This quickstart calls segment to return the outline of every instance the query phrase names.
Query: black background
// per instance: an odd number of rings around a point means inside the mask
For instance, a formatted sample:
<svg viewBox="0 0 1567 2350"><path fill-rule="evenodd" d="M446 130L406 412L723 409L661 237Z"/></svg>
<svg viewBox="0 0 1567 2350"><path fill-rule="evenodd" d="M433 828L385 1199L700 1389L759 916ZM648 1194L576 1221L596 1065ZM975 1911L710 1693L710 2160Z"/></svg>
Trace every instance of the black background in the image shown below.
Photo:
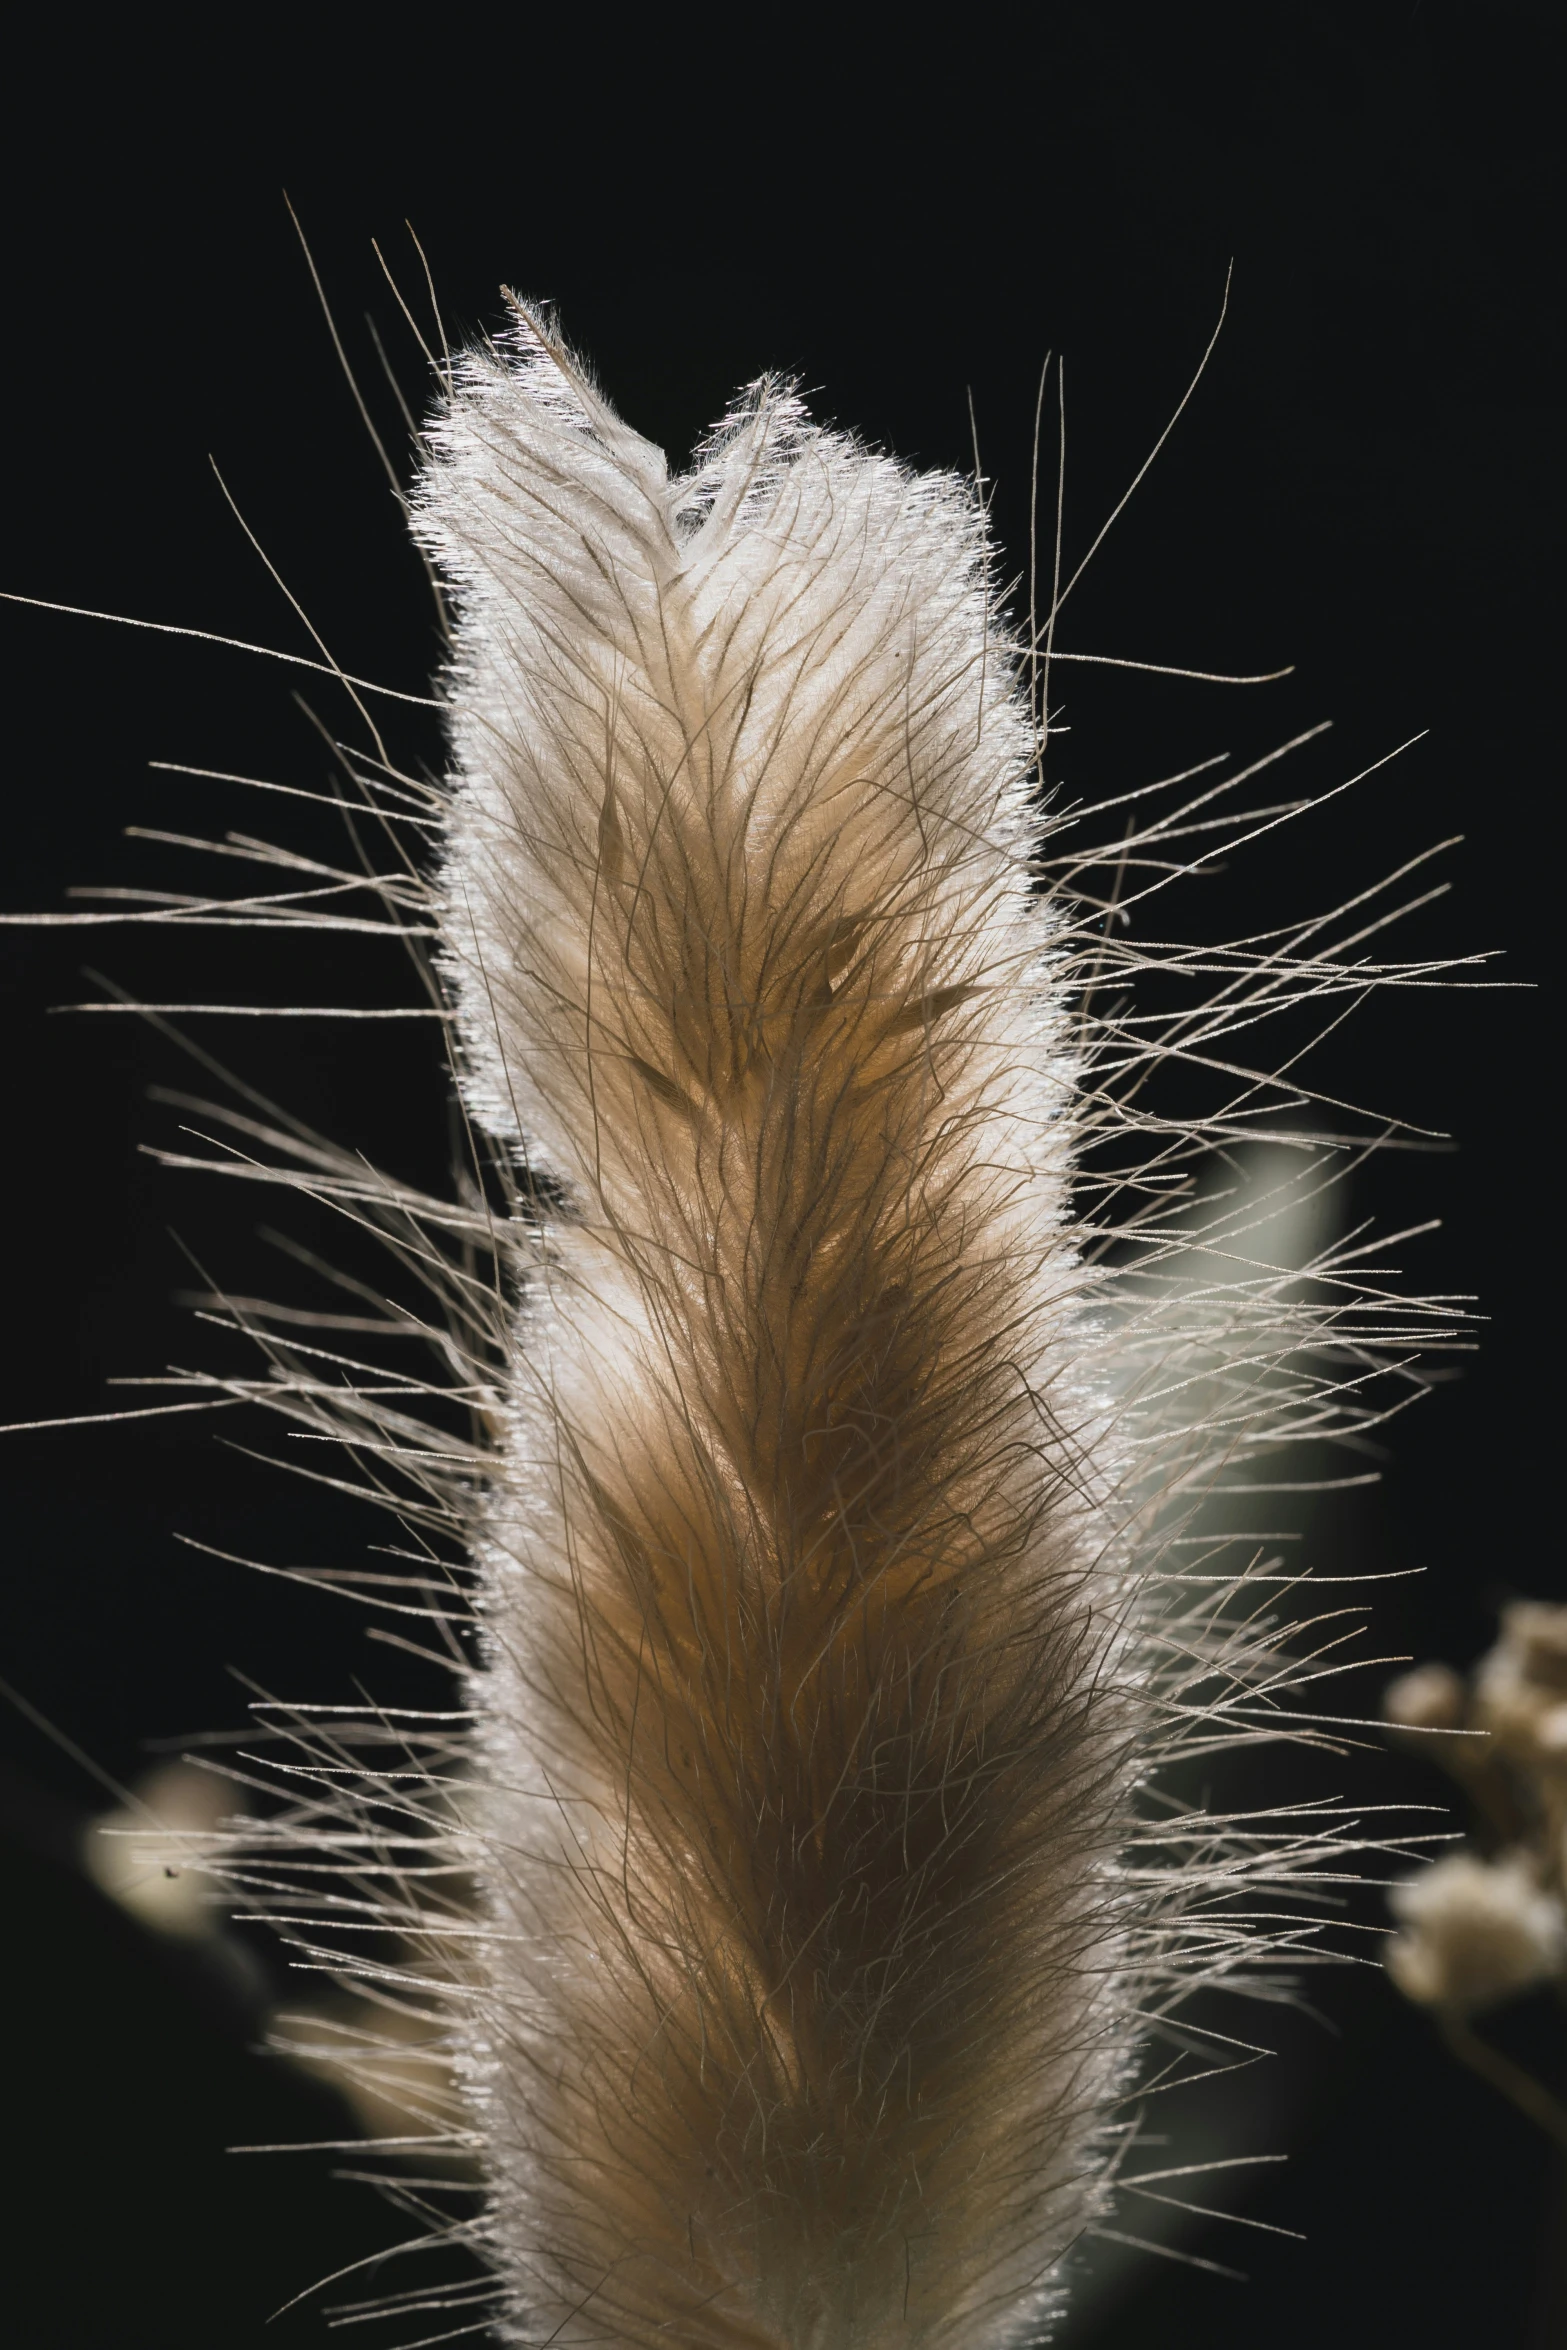
<svg viewBox="0 0 1567 2350"><path fill-rule="evenodd" d="M6 111L4 588L310 650L224 503L206 456L342 663L417 692L437 653L421 576L333 355L280 191L287 186L398 462L406 449L361 319L370 308L416 404L422 367L368 248L376 235L414 303L418 228L453 338L495 322L501 282L553 299L622 411L677 455L764 366L797 371L818 409L919 463L971 468L969 392L1002 541L1025 557L1032 404L1046 351L1067 356L1067 555L1084 550L1180 398L1235 273L1227 323L1197 398L1072 602L1067 644L1180 664L1297 673L1251 695L1068 673L1062 776L1077 791L1124 789L1199 749L1261 747L1324 715L1337 723L1302 773L1326 785L1427 729L1395 764L1179 915L1196 932L1236 903L1300 913L1455 831L1454 895L1416 921L1411 947L1506 950L1495 975L1545 983L1557 948L1562 369L1559 38L1550 6L969 9L862 30L840 15L559 24L535 10L402 24L384 13L123 18L112 37L61 10L14 54ZM55 1744L4 1709L7 2235L0 2265L7 2338L38 2345L247 2345L292 2291L402 2231L395 2215L312 2156L223 2157L229 2143L339 2133L332 2099L253 2053L260 1994L149 1938L90 1893L68 1862L77 1821L103 1799ZM1249 2270L1247 2285L1151 2257L1108 2274L1069 2338L1087 2347L1567 2342L1567 2300L1550 2270L1564 2199L1541 2148L1368 1969L1312 1984L1321 2022L1281 2024L1284 2058L1249 2075L1233 2150L1290 2153L1234 2204L1309 2241L1212 2226L1188 2249ZM1563 1596L1547 1344L1556 1280L1553 1006L1545 990L1419 996L1366 1014L1322 1066L1334 1090L1456 1137L1457 1152L1395 1157L1360 1183L1355 1209L1443 1227L1399 1254L1420 1285L1480 1297L1480 1352L1395 1432L1384 1487L1318 1526L1319 1565L1427 1569L1378 1599L1375 1653L1474 1657L1509 1593ZM0 931L7 1420L105 1409L106 1377L213 1359L175 1294L198 1285L173 1236L234 1286L262 1279L253 1200L158 1169L141 1147L176 1139L147 1086L180 1079L170 1050L130 1020L48 1018L93 964L146 997L412 1001L387 948L299 956L217 937ZM432 1682L321 1599L177 1548L176 1531L271 1560L319 1558L364 1538L347 1510L253 1467L197 1420L3 1438L4 1676L111 1775L134 1777L156 1741L244 1719L234 1667L286 1695L334 1698L361 1674L389 1701L431 1702ZM326 840L304 809L146 771L158 757L319 785L327 762L282 670L233 654L5 607L5 906L48 909L81 881L199 887L183 852L123 841L125 823ZM221 1025L200 1037L333 1136L434 1181L447 1149L442 1076L423 1031ZM1358 1800L1440 1799L1420 1769L1370 1751L1341 1768ZM1562 2063L1549 2017L1503 2026L1540 2067ZM328 2338L310 2308L266 2334L281 2350ZM412 716L400 748L439 758Z"/></svg>

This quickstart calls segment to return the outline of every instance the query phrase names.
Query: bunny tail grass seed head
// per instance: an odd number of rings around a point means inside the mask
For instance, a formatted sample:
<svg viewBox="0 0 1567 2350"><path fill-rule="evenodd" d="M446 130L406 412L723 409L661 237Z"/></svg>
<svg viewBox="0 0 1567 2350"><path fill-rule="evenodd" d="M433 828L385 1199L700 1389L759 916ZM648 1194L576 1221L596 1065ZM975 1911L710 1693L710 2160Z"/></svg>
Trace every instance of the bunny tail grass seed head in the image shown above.
<svg viewBox="0 0 1567 2350"><path fill-rule="evenodd" d="M489 1949L472 2054L501 2243L531 2332L561 2339L824 2345L1000 2339L1032 2317L1053 2267L1100 2206L1103 2118L1126 2073L1127 1897L1115 1878L1131 1758L1129 1581L1104 1404L1071 1339L1084 1284L1069 1208L1075 1051L1054 920L1030 888L1032 737L1011 642L992 624L984 528L973 495L814 428L787 390L759 384L680 478L523 316L500 357L465 361L421 487L417 524L458 613L450 681L454 779L441 884L444 969L458 1008L473 1116L518 1143L552 1199L527 1225L493 1480L481 1517L486 1669L478 1678Z"/></svg>
<svg viewBox="0 0 1567 2350"><path fill-rule="evenodd" d="M615 415L543 316L514 303L505 333L446 368L409 510L450 619L445 782L396 757L357 681L345 679L367 744L340 756L391 845L378 872L252 846L283 875L234 914L405 938L448 1042L468 1140L454 1196L428 1197L241 1091L222 1168L324 1202L389 1245L386 1295L355 1279L347 1317L212 1299L265 1353L261 1376L180 1380L345 1447L330 1483L395 1513L397 1541L360 1576L321 1570L451 1663L459 1698L440 1714L262 1701L279 1753L272 1803L203 1858L360 2002L356 2020L284 2026L379 2118L394 2194L485 2265L462 2305L518 2345L679 2344L700 2350L981 2350L1045 2337L1077 2247L1170 2165L1138 2166L1146 2099L1232 2058L1190 1996L1225 1984L1278 1995L1280 1974L1323 1958L1323 1906L1365 1840L1332 1804L1204 1813L1171 1768L1272 1739L1341 1750L1321 1698L1344 1624L1306 1612L1247 1514L1277 1446L1365 1437L1449 1311L1403 1300L1316 1209L1361 1140L1301 1082L1298 1025L1273 1076L1245 1059L1270 1023L1332 1024L1371 984L1429 981L1437 965L1372 961L1376 894L1203 955L1140 937L1133 906L1309 802L1249 804L1248 782L1282 756L1198 767L1115 801L1106 847L1045 788L1044 687L1061 596L1026 634L1004 622L979 485L909 468L813 421L786 383L751 386L682 475ZM1209 1086L1205 1107L1172 1113L1173 1078ZM378 2303L427 2323L428 2288ZM374 920L321 900L367 892Z"/></svg>

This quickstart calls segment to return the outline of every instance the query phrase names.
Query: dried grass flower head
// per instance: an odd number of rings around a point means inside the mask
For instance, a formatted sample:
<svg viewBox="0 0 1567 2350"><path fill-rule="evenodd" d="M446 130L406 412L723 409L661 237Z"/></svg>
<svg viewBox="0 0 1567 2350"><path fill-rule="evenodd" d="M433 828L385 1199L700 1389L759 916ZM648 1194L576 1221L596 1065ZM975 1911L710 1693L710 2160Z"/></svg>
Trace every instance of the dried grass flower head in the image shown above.
<svg viewBox="0 0 1567 2350"><path fill-rule="evenodd" d="M1179 1792L1178 1765L1279 1736L1333 1749L1320 1695L1336 1641L1245 1516L1279 1446L1362 1436L1443 1316L1401 1300L1313 1222L1349 1146L1298 1079L1245 1061L1268 1025L1434 969L1369 960L1366 898L1200 956L1138 932L1134 908L1307 803L1252 803L1252 764L1209 763L1119 797L1100 840L1048 787L1046 715L1061 569L1025 627L1003 615L981 484L913 470L815 422L788 384L751 385L682 474L617 416L545 316L517 303L502 336L446 367L410 510L454 629L442 682L451 766L439 783L400 762L350 679L366 739L342 763L395 846L381 871L311 869L266 904L296 911L322 886L370 892L379 929L409 941L449 1040L469 1155L451 1197L420 1194L249 1099L226 1117L257 1180L309 1191L383 1236L419 1302L370 1301L428 1368L308 1341L264 1304L223 1307L266 1351L263 1376L189 1383L347 1447L341 1484L397 1517L398 1543L357 1588L444 1651L460 1683L451 1709L392 1720L373 1706L261 1705L282 1746L276 1808L229 1839L225 1868L245 1899L394 2021L343 2048L345 2072L403 2086L410 2142L479 2167L479 2204L440 2229L485 2262L484 2315L510 2340L775 2350L974 2350L1037 2339L1059 2309L1067 2263L1125 2193L1158 2194L1139 2151L1143 2104L1226 2057L1185 2009L1199 1990L1266 1985L1325 1956L1318 1902L1363 1840L1333 1807L1209 1815ZM1474 1985L1533 1966L1555 1930L1508 1875L1443 1866L1408 1897L1410 1963ZM1219 1080L1189 1117L1171 1112L1169 1076Z"/></svg>

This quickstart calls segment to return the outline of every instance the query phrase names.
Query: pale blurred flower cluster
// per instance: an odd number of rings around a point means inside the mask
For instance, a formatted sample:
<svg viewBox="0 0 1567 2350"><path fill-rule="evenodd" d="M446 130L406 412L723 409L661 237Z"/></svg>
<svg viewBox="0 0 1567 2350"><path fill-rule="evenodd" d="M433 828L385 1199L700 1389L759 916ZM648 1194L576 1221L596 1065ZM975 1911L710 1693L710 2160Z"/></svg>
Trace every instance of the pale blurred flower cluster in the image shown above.
<svg viewBox="0 0 1567 2350"><path fill-rule="evenodd" d="M99 1888L147 1928L226 1952L230 1976L246 1953L225 1931L236 1908L231 1878L236 1848L247 1841L242 1789L226 1770L212 1771L181 1761L158 1767L140 1779L123 1803L87 1822L80 1845L83 1867ZM411 2125L425 2131L451 2128L457 2093L441 2020L417 1994L418 1983L431 1975L429 1955L407 1947L406 1993L401 1999L382 1987L366 1995L345 1973L331 1995L270 2014L267 2038L271 2049L330 2081L345 2096L368 2137L407 2141ZM462 2162L418 2140L420 2164L457 2175ZM256 1972L251 1988L265 1989L265 1977Z"/></svg>
<svg viewBox="0 0 1567 2350"><path fill-rule="evenodd" d="M1397 1986L1418 2003L1471 2011L1526 1990L1558 1973L1567 1954L1567 1924L1559 1899L1540 1888L1528 1861L1519 1854L1491 1862L1460 1851L1392 1889L1391 1903L1403 1929L1390 1946L1387 1964Z"/></svg>
<svg viewBox="0 0 1567 2350"><path fill-rule="evenodd" d="M1473 1839L1389 1890L1398 1929L1387 1950L1388 1973L1406 1997L1434 2012L1451 2047L1553 2134L1567 2143L1567 2112L1545 2088L1473 2031L1474 2014L1546 1984L1567 1999L1567 1606L1520 1600L1503 1610L1499 1638L1466 1679L1446 1664L1427 1663L1393 1681L1384 1694L1384 1717L1390 1736L1446 1768L1463 1788L1473 1813Z"/></svg>
<svg viewBox="0 0 1567 2350"><path fill-rule="evenodd" d="M92 1820L85 1834L81 1854L88 1873L107 1894L144 1923L166 1933L199 1938L217 1932L225 1921L219 1887L207 1864L221 1843L220 1823L236 1809L234 1790L226 1778L177 1761L151 1772L139 1784L128 1803Z"/></svg>

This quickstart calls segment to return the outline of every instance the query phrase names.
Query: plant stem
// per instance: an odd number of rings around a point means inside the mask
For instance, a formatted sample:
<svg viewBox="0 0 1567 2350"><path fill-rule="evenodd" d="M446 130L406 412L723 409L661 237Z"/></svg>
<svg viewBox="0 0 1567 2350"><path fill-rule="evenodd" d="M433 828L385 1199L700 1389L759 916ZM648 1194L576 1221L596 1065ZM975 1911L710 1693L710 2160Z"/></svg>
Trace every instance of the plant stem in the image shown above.
<svg viewBox="0 0 1567 2350"><path fill-rule="evenodd" d="M1450 2011L1440 2018L1441 2031L1452 2053L1504 2095L1517 2108L1562 2146L1567 2147L1567 2108L1532 2076L1475 2033L1464 2018Z"/></svg>

